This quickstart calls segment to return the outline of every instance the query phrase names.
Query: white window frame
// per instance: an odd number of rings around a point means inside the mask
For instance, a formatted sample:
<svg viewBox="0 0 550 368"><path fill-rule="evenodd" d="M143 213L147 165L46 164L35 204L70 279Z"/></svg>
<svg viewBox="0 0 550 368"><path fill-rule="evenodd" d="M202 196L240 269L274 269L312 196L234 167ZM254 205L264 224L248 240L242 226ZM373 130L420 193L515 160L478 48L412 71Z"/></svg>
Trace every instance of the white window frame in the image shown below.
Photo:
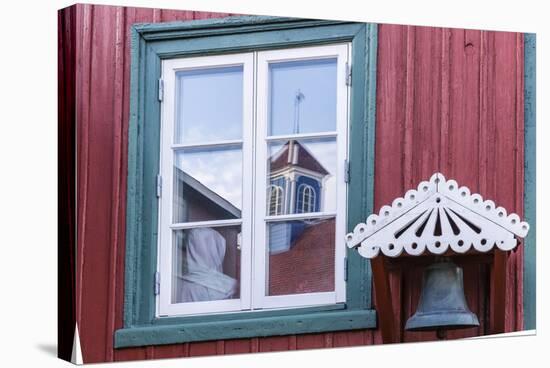
<svg viewBox="0 0 550 368"><path fill-rule="evenodd" d="M267 186L267 151L268 143L288 139L297 139L337 137L337 155L336 212L319 212L292 214L280 216L267 216L265 208L266 190L257 191L256 196L254 233L256 246L254 250L254 267L264 272L254 272L254 291L252 295L254 308L277 308L334 304L345 301L344 259L346 250L344 245L347 201L347 186L345 182L345 163L347 159L348 135L349 87L346 83L346 63L350 62L350 43L265 51L257 54L257 88L256 143L255 148L256 160L256 188L262 188ZM268 221L277 220L282 221L329 217L336 216L335 243L335 290L330 292L322 292L288 295L266 296L267 284L268 257L266 225ZM337 57L336 106L336 128L335 132L310 133L302 133L286 135L268 136L267 131L269 115L269 64L273 63L306 60L328 59Z"/></svg>
<svg viewBox="0 0 550 368"><path fill-rule="evenodd" d="M247 311L272 308L289 308L336 304L345 301L345 284L344 275L347 187L345 180L345 163L348 155L349 87L346 83L346 63L350 63L351 43L252 52L226 55L192 57L162 60L162 75L164 94L161 106L161 139L160 172L164 194L159 199L158 270L161 276L160 291L156 297L156 317L213 313ZM242 219L193 222L172 224L174 151L191 147L214 147L228 144L241 145L243 156ZM336 211L277 215L273 216L266 215L269 209L267 199L269 184L267 174L267 142L293 138L299 139L337 137ZM266 241L266 222L276 220L292 220L316 218L328 218L336 216L335 243L335 291L327 292L273 296L266 296L266 281L268 251ZM268 69L269 63L337 57L337 114L336 131L307 134L297 134L267 137ZM172 230L200 227L215 227L241 224L241 261L240 298L236 299L172 304ZM174 144L176 72L186 70L226 67L243 66L243 127L241 140L211 142L204 144Z"/></svg>
<svg viewBox="0 0 550 368"><path fill-rule="evenodd" d="M229 55L209 56L164 60L162 64L162 78L165 90L161 107L161 148L160 163L163 191L159 204L159 223L158 270L161 278L160 291L157 297L157 316L168 316L245 310L250 309L250 292L249 281L251 277L252 201L252 182L243 178L252 178L252 136L253 112L251 104L253 99L253 52ZM241 219L192 222L172 224L173 207L173 179L174 152L185 148L212 147L226 146L229 145L242 145L243 170ZM235 299L171 304L172 286L172 231L200 227L215 227L241 224L241 244L240 248L241 262L240 299ZM243 120L242 139L238 140L209 142L204 144L192 143L188 144L174 143L175 119L176 73L180 71L226 67L243 66Z"/></svg>

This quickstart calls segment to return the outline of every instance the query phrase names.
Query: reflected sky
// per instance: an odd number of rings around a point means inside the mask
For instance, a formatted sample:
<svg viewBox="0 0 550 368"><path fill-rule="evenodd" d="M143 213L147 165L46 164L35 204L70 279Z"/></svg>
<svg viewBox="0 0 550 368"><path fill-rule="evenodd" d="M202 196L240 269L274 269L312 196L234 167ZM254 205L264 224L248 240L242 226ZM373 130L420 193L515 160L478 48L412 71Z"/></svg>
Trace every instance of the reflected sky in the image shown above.
<svg viewBox="0 0 550 368"><path fill-rule="evenodd" d="M175 165L186 173L191 176L209 189L225 199L240 210L242 209L242 152L240 148L229 148L211 149L180 151L175 154Z"/></svg>
<svg viewBox="0 0 550 368"><path fill-rule="evenodd" d="M295 134L295 115L298 95L299 125L298 133L308 133L330 131L336 131L336 59L323 59L319 60L297 61L270 64L270 112L269 135Z"/></svg>
<svg viewBox="0 0 550 368"><path fill-rule="evenodd" d="M215 68L177 72L176 113L175 143L192 143L222 140L241 139L242 135L243 109L243 66Z"/></svg>

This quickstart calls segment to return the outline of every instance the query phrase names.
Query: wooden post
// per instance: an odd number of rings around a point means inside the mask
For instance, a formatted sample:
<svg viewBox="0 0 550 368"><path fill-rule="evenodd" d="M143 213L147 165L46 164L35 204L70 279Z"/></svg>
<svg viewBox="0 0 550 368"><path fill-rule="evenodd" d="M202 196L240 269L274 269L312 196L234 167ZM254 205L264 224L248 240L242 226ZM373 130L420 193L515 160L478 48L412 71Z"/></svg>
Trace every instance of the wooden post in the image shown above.
<svg viewBox="0 0 550 368"><path fill-rule="evenodd" d="M505 315L507 282L506 278L507 252L502 251L495 249L493 260L493 270L491 279L492 283L491 288L492 289L491 294L491 332L494 334L505 332Z"/></svg>
<svg viewBox="0 0 550 368"><path fill-rule="evenodd" d="M379 256L371 260L372 271L373 273L374 288L376 299L377 310L379 325L381 331L383 343L393 343L397 342L394 335L395 330L392 300L389 279L389 275L386 269L383 256Z"/></svg>

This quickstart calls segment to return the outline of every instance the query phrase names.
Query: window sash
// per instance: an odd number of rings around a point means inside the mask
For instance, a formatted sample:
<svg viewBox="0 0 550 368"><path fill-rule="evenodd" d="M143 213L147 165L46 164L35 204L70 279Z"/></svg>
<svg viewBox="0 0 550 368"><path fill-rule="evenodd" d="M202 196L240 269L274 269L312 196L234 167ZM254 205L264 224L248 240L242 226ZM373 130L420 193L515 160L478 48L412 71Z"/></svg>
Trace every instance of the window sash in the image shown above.
<svg viewBox="0 0 550 368"><path fill-rule="evenodd" d="M346 287L344 277L344 262L346 250L343 240L345 236L347 195L347 186L344 180L345 162L347 158L347 138L349 95L349 89L345 82L346 74L346 62L349 62L351 47L348 43L323 46L306 47L258 52L257 57L257 88L256 135L255 154L257 158L255 168L256 188L268 188L267 168L268 142L289 139L336 137L337 155L336 213L330 215L336 217L335 242L335 292L266 296L269 254L267 240L267 224L273 220L309 218L315 217L315 213L305 213L277 216L269 216L266 210L267 190L256 190L255 207L255 222L254 226L255 242L253 268L254 266L253 304L254 308L274 308L300 306L308 306L346 302ZM337 57L337 71L336 132L323 132L268 136L269 102L269 63L310 60ZM317 214L326 218L326 213L321 212Z"/></svg>
<svg viewBox="0 0 550 368"><path fill-rule="evenodd" d="M252 244L251 218L252 210L252 182L244 179L252 177L252 141L253 133L249 127L253 125L252 103L253 99L253 53L241 53L232 55L206 56L164 60L162 64L162 77L164 84L164 99L161 105L161 140L160 169L163 182L163 194L159 201L159 227L157 269L161 276L160 291L156 298L156 316L170 316L244 310L250 309L250 291ZM186 148L236 147L241 145L243 162L242 181L242 200L241 219L208 221L181 223L172 223L173 195L173 175L174 155L178 150ZM174 230L208 226L212 227L241 224L240 269L240 292L239 299L235 299L171 304L172 289L172 267L173 257L172 246ZM198 143L174 144L175 123L176 71L225 67L243 66L243 118L242 139L236 140Z"/></svg>
<svg viewBox="0 0 550 368"><path fill-rule="evenodd" d="M350 44L333 45L238 54L163 60L162 67L165 94L161 109L161 151L160 164L165 194L159 202L159 253L157 269L164 275L156 304L157 317L237 311L268 308L288 308L332 304L345 301L344 261L346 249L343 241L345 233L347 196L344 178L344 162L347 157L347 135L349 96L345 80L345 64L350 58ZM287 139L325 138L336 137L337 147L337 212L315 212L284 215L266 216L268 208L267 195L267 143ZM171 304L170 298L172 287L172 230L209 226L235 225L241 224L242 237L241 248L241 262L240 299ZM267 103L268 63L272 61L290 61L325 58L337 56L337 128L335 132L325 132L267 136ZM221 147L241 146L243 154L243 178L242 219L176 223L171 223L172 205L173 167L174 153L181 149ZM267 254L266 230L267 222L336 217L335 262L335 291L289 295L266 296ZM243 139L200 143L174 143L173 139L175 119L175 72L182 70L232 66L243 65ZM258 234L252 239L252 228ZM257 84L255 97L252 85ZM254 184L246 178L256 178ZM253 64L256 53L257 65ZM256 147L252 150L253 142Z"/></svg>

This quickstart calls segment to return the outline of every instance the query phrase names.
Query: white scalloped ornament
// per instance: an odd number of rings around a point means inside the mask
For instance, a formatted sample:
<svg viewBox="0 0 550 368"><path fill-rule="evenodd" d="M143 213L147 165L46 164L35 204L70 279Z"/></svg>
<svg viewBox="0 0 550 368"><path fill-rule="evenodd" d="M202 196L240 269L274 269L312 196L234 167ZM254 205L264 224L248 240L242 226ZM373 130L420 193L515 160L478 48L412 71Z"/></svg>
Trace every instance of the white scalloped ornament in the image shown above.
<svg viewBox="0 0 550 368"><path fill-rule="evenodd" d="M450 249L456 253L464 253L472 249L483 253L492 250L495 246L504 251L513 250L517 245L516 237L525 238L529 229L528 223L520 220L517 214L508 214L504 208L496 206L493 201L485 200L478 194L471 194L467 187L461 187L453 180L447 181L441 173L435 173L428 182L421 182L416 190L409 190L404 197L395 199L391 206L383 206L378 215L373 214L368 217L365 223L358 223L353 232L346 235L346 241L349 248L358 247L358 252L365 258L375 258L381 250L384 255L396 258L404 252L415 257L426 252L438 255L443 254Z"/></svg>

